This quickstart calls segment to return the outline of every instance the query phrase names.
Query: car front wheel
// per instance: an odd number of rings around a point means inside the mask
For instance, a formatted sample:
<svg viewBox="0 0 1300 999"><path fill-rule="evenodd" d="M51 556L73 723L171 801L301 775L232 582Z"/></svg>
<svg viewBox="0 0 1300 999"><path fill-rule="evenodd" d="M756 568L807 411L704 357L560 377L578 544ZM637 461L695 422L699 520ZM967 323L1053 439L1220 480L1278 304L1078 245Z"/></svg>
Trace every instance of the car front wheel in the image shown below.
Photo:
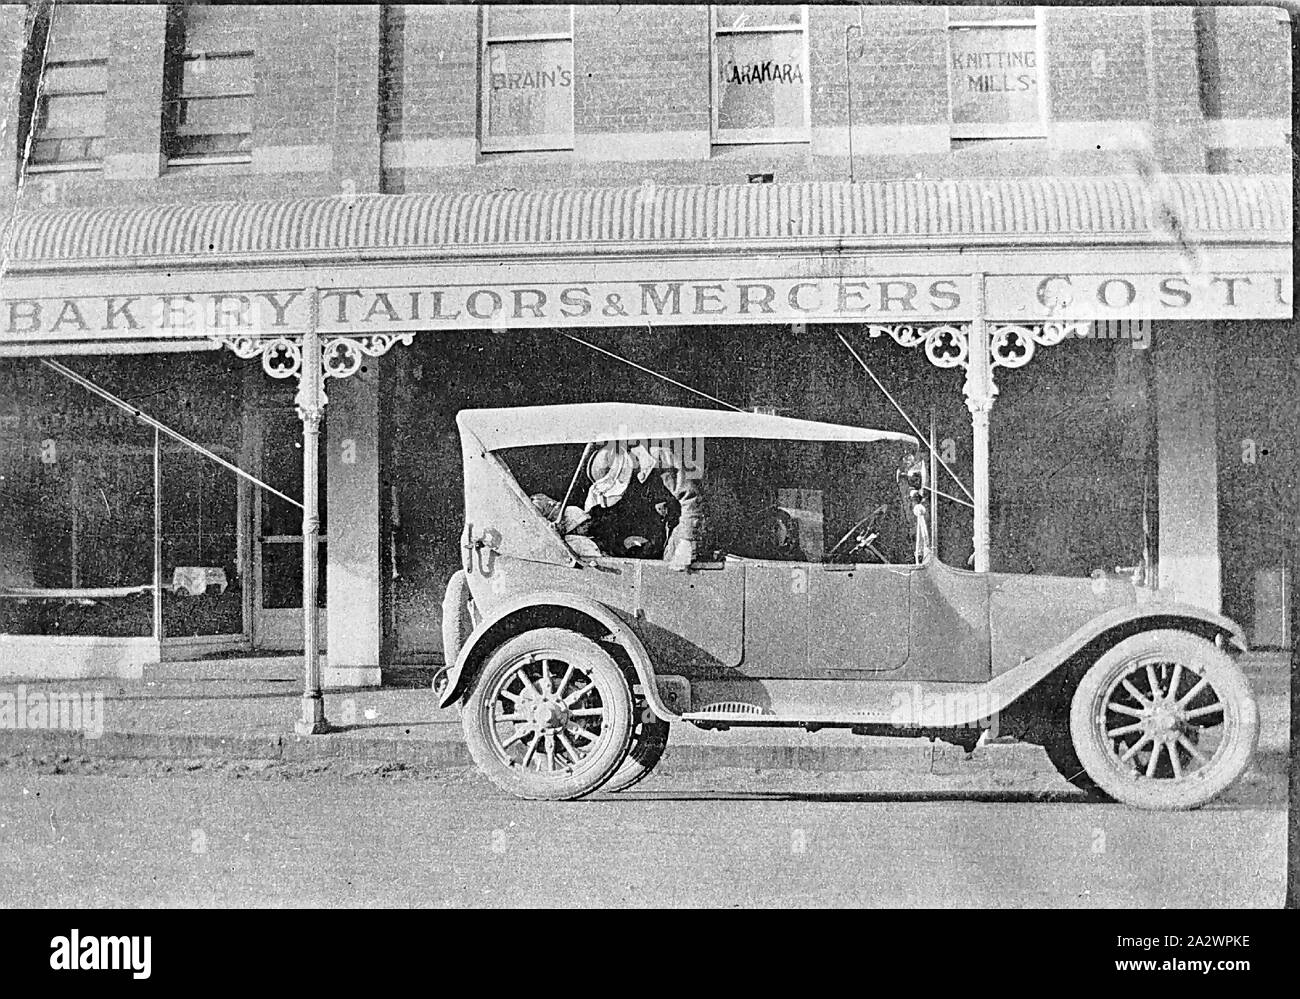
<svg viewBox="0 0 1300 999"><path fill-rule="evenodd" d="M582 797L597 789L613 775L628 753L633 731L633 697L619 665L595 642L578 633L558 628L544 628L523 633L503 643L488 659L461 713L467 745L477 765L498 787L526 799L567 800Z"/></svg>
<svg viewBox="0 0 1300 999"><path fill-rule="evenodd" d="M1134 635L1111 648L1085 673L1071 701L1070 736L1080 763L1096 786L1120 802L1147 809L1190 809L1205 804L1228 787L1247 767L1257 742L1258 714L1247 680L1232 658L1208 641L1178 630L1159 630Z"/></svg>

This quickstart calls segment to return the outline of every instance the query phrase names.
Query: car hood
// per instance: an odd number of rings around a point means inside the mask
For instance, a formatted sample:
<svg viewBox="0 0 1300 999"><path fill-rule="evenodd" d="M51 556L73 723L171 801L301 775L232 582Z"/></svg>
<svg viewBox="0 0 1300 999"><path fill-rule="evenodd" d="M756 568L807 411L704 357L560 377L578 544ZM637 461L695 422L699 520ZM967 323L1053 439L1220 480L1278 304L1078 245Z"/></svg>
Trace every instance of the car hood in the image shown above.
<svg viewBox="0 0 1300 999"><path fill-rule="evenodd" d="M1099 616L1119 608L1160 602L1159 592L1136 586L1127 577L1100 575L1088 578L1000 573L988 573L990 649L994 673L1008 668L1067 638Z"/></svg>

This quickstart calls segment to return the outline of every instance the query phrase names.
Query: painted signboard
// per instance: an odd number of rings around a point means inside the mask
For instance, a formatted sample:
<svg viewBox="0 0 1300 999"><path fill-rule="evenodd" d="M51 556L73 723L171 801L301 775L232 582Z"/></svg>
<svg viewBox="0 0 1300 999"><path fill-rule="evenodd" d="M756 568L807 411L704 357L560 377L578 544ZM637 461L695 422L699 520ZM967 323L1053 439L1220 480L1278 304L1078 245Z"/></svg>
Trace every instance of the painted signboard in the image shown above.
<svg viewBox="0 0 1300 999"><path fill-rule="evenodd" d="M860 277L751 277L703 273L694 280L483 282L322 287L319 329L325 333L375 333L469 329L828 322L955 322L973 319L972 277L968 274L876 274ZM1213 272L1191 275L1176 273L1064 273L992 275L986 278L986 318L1011 321L1055 319L1193 319L1290 318L1292 277L1289 272ZM0 342L173 337L188 339L216 334L278 335L301 333L309 323L310 307L306 288L260 289L0 299Z"/></svg>
<svg viewBox="0 0 1300 999"><path fill-rule="evenodd" d="M1032 24L1022 27L969 27L950 31L950 80L953 124L1017 123L1038 123L1040 117L1039 98L1041 68L1038 63L1037 29Z"/></svg>

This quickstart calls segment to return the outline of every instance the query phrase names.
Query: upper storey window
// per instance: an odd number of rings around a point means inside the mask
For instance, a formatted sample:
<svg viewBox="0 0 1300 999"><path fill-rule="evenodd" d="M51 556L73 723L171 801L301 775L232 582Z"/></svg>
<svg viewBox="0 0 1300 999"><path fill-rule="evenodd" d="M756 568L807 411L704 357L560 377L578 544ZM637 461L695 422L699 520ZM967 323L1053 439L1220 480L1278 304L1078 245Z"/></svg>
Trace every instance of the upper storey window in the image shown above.
<svg viewBox="0 0 1300 999"><path fill-rule="evenodd" d="M711 8L712 50L712 138L716 144L735 144L809 141L810 101L806 5L776 6L718 5Z"/></svg>
<svg viewBox="0 0 1300 999"><path fill-rule="evenodd" d="M572 5L484 5L481 149L486 152L572 149L574 129L573 16Z"/></svg>
<svg viewBox="0 0 1300 999"><path fill-rule="evenodd" d="M23 94L20 116L34 132L28 166L33 171L92 169L102 166L106 113L108 26L102 9L92 5L58 4L42 8L34 19L29 37L25 80L31 91ZM44 58L44 71L38 71Z"/></svg>
<svg viewBox="0 0 1300 999"><path fill-rule="evenodd" d="M242 5L184 5L169 7L167 34L165 78L164 144L168 163L179 164L194 162L238 163L251 161L254 90L254 8Z"/></svg>
<svg viewBox="0 0 1300 999"><path fill-rule="evenodd" d="M960 6L948 8L950 116L953 138L1020 138L1045 136L1046 111L1045 64L1041 7L999 7Z"/></svg>

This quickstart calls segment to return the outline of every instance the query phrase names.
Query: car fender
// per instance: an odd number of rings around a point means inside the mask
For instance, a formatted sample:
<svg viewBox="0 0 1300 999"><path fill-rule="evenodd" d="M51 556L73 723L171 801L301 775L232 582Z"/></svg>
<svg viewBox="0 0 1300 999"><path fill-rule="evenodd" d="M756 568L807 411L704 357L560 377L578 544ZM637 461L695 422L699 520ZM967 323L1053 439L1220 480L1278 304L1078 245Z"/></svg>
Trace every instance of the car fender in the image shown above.
<svg viewBox="0 0 1300 999"><path fill-rule="evenodd" d="M1141 605L1115 608L1093 619L1060 642L996 676L984 686L994 704L1004 708L1088 647L1100 641L1104 649L1131 635L1146 631L1168 628L1189 631L1211 639L1221 637L1243 652L1247 649L1245 634L1240 626L1225 616L1191 604L1159 601Z"/></svg>
<svg viewBox="0 0 1300 999"><path fill-rule="evenodd" d="M522 615L550 610L576 612L608 631L627 654L642 686L649 707L656 716L666 721L678 720L680 716L667 708L658 692L653 664L641 640L614 610L598 601L564 592L533 593L507 600L496 607L477 624L464 642L454 664L447 672L447 683L438 705L444 708L464 697L482 659L496 643L492 636L510 633L510 622Z"/></svg>
<svg viewBox="0 0 1300 999"><path fill-rule="evenodd" d="M448 581L442 603L441 632L445 659L454 664L473 629L472 597L470 593L466 571L462 569L456 571Z"/></svg>

